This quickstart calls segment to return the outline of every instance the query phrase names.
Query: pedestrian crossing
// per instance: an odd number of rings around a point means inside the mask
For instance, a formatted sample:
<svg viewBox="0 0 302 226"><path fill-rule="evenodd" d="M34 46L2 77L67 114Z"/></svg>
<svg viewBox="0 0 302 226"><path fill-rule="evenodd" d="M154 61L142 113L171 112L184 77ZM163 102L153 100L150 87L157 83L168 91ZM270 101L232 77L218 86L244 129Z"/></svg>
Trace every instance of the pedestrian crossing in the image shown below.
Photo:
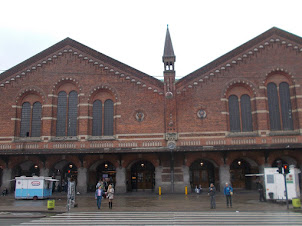
<svg viewBox="0 0 302 226"><path fill-rule="evenodd" d="M20 224L23 225L80 225L233 225L302 225L302 213L286 212L211 212L103 212L99 212L72 212L55 215L48 218L43 218Z"/></svg>

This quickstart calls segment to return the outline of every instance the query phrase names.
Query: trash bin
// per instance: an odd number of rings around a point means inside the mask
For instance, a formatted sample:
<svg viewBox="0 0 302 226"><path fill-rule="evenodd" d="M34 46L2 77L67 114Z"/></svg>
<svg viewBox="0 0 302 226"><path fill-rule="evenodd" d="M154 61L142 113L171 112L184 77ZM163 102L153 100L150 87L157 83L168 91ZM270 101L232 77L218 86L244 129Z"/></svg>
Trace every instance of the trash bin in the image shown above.
<svg viewBox="0 0 302 226"><path fill-rule="evenodd" d="M47 203L47 209L49 210L53 210L55 206L55 200L48 200Z"/></svg>
<svg viewBox="0 0 302 226"><path fill-rule="evenodd" d="M293 208L296 209L301 208L301 205L300 198L293 198L292 201Z"/></svg>
<svg viewBox="0 0 302 226"><path fill-rule="evenodd" d="M270 199L274 199L274 194L275 193L272 192L268 193Z"/></svg>

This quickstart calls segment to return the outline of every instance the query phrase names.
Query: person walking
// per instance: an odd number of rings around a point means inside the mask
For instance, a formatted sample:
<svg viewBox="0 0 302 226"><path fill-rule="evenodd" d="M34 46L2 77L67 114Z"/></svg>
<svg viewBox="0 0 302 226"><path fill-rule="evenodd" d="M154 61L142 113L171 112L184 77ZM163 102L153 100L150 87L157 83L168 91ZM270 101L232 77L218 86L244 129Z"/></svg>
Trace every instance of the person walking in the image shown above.
<svg viewBox="0 0 302 226"><path fill-rule="evenodd" d="M112 209L112 203L114 196L114 189L112 184L111 183L108 187L107 192L107 196L109 200L109 208Z"/></svg>
<svg viewBox="0 0 302 226"><path fill-rule="evenodd" d="M257 182L257 187L259 194L259 201L261 202L265 202L266 200L264 195L264 191L263 186L261 183L262 182Z"/></svg>
<svg viewBox="0 0 302 226"><path fill-rule="evenodd" d="M216 189L213 183L211 183L209 188L208 195L210 196L211 204L211 209L216 209L215 194L216 196Z"/></svg>
<svg viewBox="0 0 302 226"><path fill-rule="evenodd" d="M103 190L101 186L99 186L95 193L95 198L97 201L97 206L99 210L101 206L101 203L103 195Z"/></svg>
<svg viewBox="0 0 302 226"><path fill-rule="evenodd" d="M224 194L226 197L227 208L231 207L232 209L232 202L233 188L227 183L226 182L224 189Z"/></svg>

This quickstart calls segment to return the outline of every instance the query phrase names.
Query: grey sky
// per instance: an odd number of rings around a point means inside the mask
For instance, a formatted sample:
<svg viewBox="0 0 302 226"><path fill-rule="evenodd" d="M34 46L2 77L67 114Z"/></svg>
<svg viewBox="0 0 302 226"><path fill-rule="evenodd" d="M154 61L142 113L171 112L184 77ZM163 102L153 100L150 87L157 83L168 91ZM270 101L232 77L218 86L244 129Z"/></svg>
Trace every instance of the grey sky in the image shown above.
<svg viewBox="0 0 302 226"><path fill-rule="evenodd" d="M0 1L1 12L0 17L0 73L12 67L67 37L71 38L100 52L155 77L160 78L163 70L162 57L167 23L168 24L176 57L176 77L183 77L269 29L274 26L302 37L301 12L302 1L294 0L283 1L277 0L265 0L242 1L229 0L195 1L191 0L181 1L174 0L146 1L141 0L99 1L88 0L84 1L54 0L50 1L20 0Z"/></svg>

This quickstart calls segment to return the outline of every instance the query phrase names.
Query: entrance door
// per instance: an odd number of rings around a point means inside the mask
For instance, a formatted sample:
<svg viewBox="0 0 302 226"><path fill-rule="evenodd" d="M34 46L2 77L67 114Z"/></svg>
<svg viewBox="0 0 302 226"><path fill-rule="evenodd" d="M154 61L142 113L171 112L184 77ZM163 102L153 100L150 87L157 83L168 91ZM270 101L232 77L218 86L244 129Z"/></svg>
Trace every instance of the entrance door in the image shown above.
<svg viewBox="0 0 302 226"><path fill-rule="evenodd" d="M193 187L197 186L198 188L201 185L202 188L207 188L209 186L209 182L208 171L206 170L194 170L193 173L193 179L192 184L193 182Z"/></svg>
<svg viewBox="0 0 302 226"><path fill-rule="evenodd" d="M154 188L155 181L153 180L155 179L154 175L155 169L153 165L149 162L145 161L140 161L136 163L131 167L131 186L132 190L153 190Z"/></svg>
<svg viewBox="0 0 302 226"><path fill-rule="evenodd" d="M190 180L191 188L194 190L197 186L198 188L200 187L204 189L209 187L210 183L215 183L215 169L212 163L208 161L204 160L195 160L190 167Z"/></svg>
<svg viewBox="0 0 302 226"><path fill-rule="evenodd" d="M111 162L106 161L98 166L96 172L96 185L99 180L102 180L106 182L105 185L105 189L107 190L108 185L111 184L115 185L116 179L116 170L114 166Z"/></svg>
<svg viewBox="0 0 302 226"><path fill-rule="evenodd" d="M230 169L231 183L234 188L249 189L251 189L251 177L246 177L245 175L250 173L251 171L250 166L248 162L242 159L237 159L231 164Z"/></svg>

